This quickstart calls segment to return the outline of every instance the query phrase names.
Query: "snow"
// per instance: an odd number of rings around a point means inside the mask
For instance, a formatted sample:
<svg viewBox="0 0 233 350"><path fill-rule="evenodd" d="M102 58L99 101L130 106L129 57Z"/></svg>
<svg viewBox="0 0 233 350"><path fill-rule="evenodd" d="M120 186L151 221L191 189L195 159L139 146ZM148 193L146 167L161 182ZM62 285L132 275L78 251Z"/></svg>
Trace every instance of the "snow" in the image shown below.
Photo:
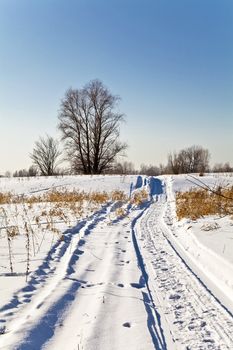
<svg viewBox="0 0 233 350"><path fill-rule="evenodd" d="M172 176L173 180L174 180L173 187L174 192L181 191L183 192L191 189L198 188L201 184L201 182L211 187L211 188L219 186L225 187L226 186L232 186L233 184L233 173L229 173L223 174L216 173L212 174L206 174L205 176L201 176L201 178L198 174L176 175Z"/></svg>
<svg viewBox="0 0 233 350"><path fill-rule="evenodd" d="M93 176L85 175L76 175L74 176L63 176L41 177L37 177L29 178L31 177L17 178L0 178L0 192L12 192L16 194L32 195L40 194L49 190L57 189L76 190L84 191L88 192L93 191L103 191L110 192L115 190L119 190L129 193L130 183L137 181L137 176L126 176L114 175L110 176L100 175L91 175Z"/></svg>
<svg viewBox="0 0 233 350"><path fill-rule="evenodd" d="M55 188L71 190L76 189L87 191L108 191L121 190L128 196L143 190L149 194L140 205L129 202L108 202L97 207L86 206L81 216L77 217L73 214L65 212L69 217L69 225L56 219L55 226L59 233L53 236L50 229L44 228L43 233L35 231L36 243L42 243L34 256L31 251L30 262L30 274L25 281L25 235L18 235L12 240L13 262L15 271L13 275L9 274L8 244L4 230L0 230L0 349L45 349L112 350L125 349L129 350L172 349L233 349L233 246L232 219L228 218L208 217L193 221L186 219L177 221L174 195L177 190L185 191L192 186L185 175L151 178L132 176L73 176L23 179L0 179L0 192L11 192L28 196L45 192ZM217 182L233 183L232 177L212 175L201 179L211 186ZM13 220L15 208L8 204L9 222ZM29 219L30 221L44 203L36 204ZM19 208L18 221L23 233L22 219L23 208Z"/></svg>
<svg viewBox="0 0 233 350"><path fill-rule="evenodd" d="M186 177L180 176L170 179L168 186L170 189L170 217L173 221L173 231L172 238L183 256L192 261L192 266L196 269L198 273L209 287L224 305L233 313L233 232L232 227L233 221L229 216L221 217L223 218L210 216L202 218L196 220L184 219L180 221L176 221L174 194L175 190L179 189L182 182L187 191L188 189ZM228 178L218 177L203 179L204 182L210 186L217 183L230 183Z"/></svg>

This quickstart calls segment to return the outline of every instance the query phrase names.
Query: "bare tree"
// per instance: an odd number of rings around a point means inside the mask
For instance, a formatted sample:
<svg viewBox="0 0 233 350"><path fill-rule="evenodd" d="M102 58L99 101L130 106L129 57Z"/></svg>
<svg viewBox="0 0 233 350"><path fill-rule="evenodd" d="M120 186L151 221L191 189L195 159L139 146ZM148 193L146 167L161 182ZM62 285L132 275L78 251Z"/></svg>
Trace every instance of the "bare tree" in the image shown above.
<svg viewBox="0 0 233 350"><path fill-rule="evenodd" d="M175 151L173 154L171 153L168 154L168 162L167 167L168 173L177 174L179 174L181 171L182 166L180 162L181 162L181 160L179 156Z"/></svg>
<svg viewBox="0 0 233 350"><path fill-rule="evenodd" d="M176 174L183 173L195 173L199 172L202 173L208 170L209 168L209 164L210 154L208 150L200 146L193 145L193 146L183 149L177 153L176 152L172 154L170 153L168 156L168 169L170 169L172 173Z"/></svg>
<svg viewBox="0 0 233 350"><path fill-rule="evenodd" d="M12 174L11 173L10 171L6 171L4 176L8 178L10 178Z"/></svg>
<svg viewBox="0 0 233 350"><path fill-rule="evenodd" d="M18 177L16 176L21 177L27 177L28 176L28 172L27 169L22 169L18 170L18 172L13 174L13 177Z"/></svg>
<svg viewBox="0 0 233 350"><path fill-rule="evenodd" d="M34 146L33 151L30 155L31 159L33 160L33 164L38 168L41 174L41 175L48 176L54 175L58 164L58 159L61 154L61 153L58 148L58 142L52 137L48 135L45 135L47 136L43 138L41 136L39 140L35 142L35 148Z"/></svg>
<svg viewBox="0 0 233 350"><path fill-rule="evenodd" d="M27 169L23 169L17 170L13 173L13 177L29 177L36 176L38 171L37 172L37 168L35 166L31 165L27 171Z"/></svg>
<svg viewBox="0 0 233 350"><path fill-rule="evenodd" d="M113 174L128 175L137 173L136 172L136 171L133 163L129 161L125 161L123 162L119 162L115 164L114 163L114 168L111 169L110 173Z"/></svg>
<svg viewBox="0 0 233 350"><path fill-rule="evenodd" d="M224 163L226 164L218 163L213 166L213 167L212 171L215 172L233 172L233 166L232 168L230 164L229 163L229 162Z"/></svg>
<svg viewBox="0 0 233 350"><path fill-rule="evenodd" d="M149 165L141 164L140 170L139 173L144 175L151 176L157 176L161 174L160 168L154 165Z"/></svg>
<svg viewBox="0 0 233 350"><path fill-rule="evenodd" d="M112 95L108 89L104 86L102 82L98 80L94 80L81 89L69 89L61 103L61 108L59 116L59 128L62 133L62 138L66 143L66 150L73 169L77 173L81 172L85 174L98 174L111 168L117 156L127 148L126 144L119 142L119 127L120 123L123 119L123 115L114 111L118 101L119 97Z"/></svg>
<svg viewBox="0 0 233 350"><path fill-rule="evenodd" d="M36 167L32 165L32 166L29 167L28 171L28 175L29 177L33 177L37 175L37 168Z"/></svg>

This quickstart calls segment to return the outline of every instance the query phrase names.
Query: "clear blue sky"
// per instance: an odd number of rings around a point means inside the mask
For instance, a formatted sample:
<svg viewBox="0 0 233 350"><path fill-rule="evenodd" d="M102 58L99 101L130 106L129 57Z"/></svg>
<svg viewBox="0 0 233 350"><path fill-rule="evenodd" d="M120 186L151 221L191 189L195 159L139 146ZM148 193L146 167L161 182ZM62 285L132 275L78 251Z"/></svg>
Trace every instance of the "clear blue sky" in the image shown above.
<svg viewBox="0 0 233 350"><path fill-rule="evenodd" d="M212 156L212 163L230 161L233 165L233 0L52 0L0 0L0 173L30 166L29 153L32 149L34 141L47 133L58 137L57 124L57 117L60 101L68 87L80 88L90 80L98 77L113 93L121 96L120 110L126 114L126 123L122 126L121 139L129 143L128 158L138 166L142 163L160 164L166 162L168 152L195 144L208 148Z"/></svg>

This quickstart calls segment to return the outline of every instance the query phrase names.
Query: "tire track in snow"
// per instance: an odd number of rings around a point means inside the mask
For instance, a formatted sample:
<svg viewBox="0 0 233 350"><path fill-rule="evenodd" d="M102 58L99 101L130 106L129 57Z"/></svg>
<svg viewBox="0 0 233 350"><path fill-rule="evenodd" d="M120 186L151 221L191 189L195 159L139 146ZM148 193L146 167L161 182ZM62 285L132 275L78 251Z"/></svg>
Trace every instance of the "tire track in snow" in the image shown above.
<svg viewBox="0 0 233 350"><path fill-rule="evenodd" d="M132 232L132 239L135 251L137 257L138 265L140 269L142 274L140 279L139 284L143 286L145 284L147 292L142 292L145 307L148 314L148 328L150 332L153 342L155 349L162 349L166 350L167 346L163 330L161 323L160 316L156 309L149 285L149 277L145 268L143 257L140 251L135 232L135 226L137 222L149 208L150 202L145 208L132 222L131 228Z"/></svg>
<svg viewBox="0 0 233 350"><path fill-rule="evenodd" d="M154 275L155 282L153 286L154 293L158 295L165 313L170 323L170 328L176 341L179 345L179 349L200 349L224 350L233 348L233 322L232 318L228 313L207 290L187 267L167 239L161 221L162 213L166 204L159 202L151 206L142 219L140 224L137 228L137 233L143 240L144 246L142 250L146 257L149 274Z"/></svg>
<svg viewBox="0 0 233 350"><path fill-rule="evenodd" d="M118 350L124 348L126 343L128 349L152 349L154 348L147 326L147 314L145 311L145 301L149 307L149 300L142 299L143 293L145 288L138 283L134 283L139 279L140 273L138 269L132 242L129 238L131 223L127 218L109 225L102 224L96 228L87 243L84 254L88 253L88 257L83 256L78 263L74 261L72 273L67 279L79 283L75 291L70 294L71 299L70 304L59 321L65 326L61 328L56 324L53 328L55 334L50 334L47 343L43 340L44 347L47 349L55 349L57 343L63 349L67 345L63 345L69 337L69 349L76 349L79 344L80 349L91 350L107 350L111 349ZM41 329L42 328L36 327L37 333L32 333L35 339ZM46 317L40 321L40 327L46 323ZM52 308L51 318L56 310ZM90 250L95 253L89 257ZM141 347L138 342L143 342ZM155 349L162 349L160 346ZM76 327L72 328L75 323ZM134 217L136 213L132 213Z"/></svg>

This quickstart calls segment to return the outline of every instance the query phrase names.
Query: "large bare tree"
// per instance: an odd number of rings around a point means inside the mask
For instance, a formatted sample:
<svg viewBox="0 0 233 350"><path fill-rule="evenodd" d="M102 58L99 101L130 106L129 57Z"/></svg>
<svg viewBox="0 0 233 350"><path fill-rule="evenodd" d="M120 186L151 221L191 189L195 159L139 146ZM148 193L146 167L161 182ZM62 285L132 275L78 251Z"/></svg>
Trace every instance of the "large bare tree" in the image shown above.
<svg viewBox="0 0 233 350"><path fill-rule="evenodd" d="M101 81L97 80L93 80L87 84L84 88L78 89L69 89L61 103L61 107L59 115L59 128L62 133L62 139L65 141L68 158L71 163L73 171L77 173L92 174L99 174L111 168L117 156L127 148L126 144L119 141L119 129L120 123L123 119L123 114L114 111L118 103L119 97L112 95L109 90L105 87Z"/></svg>
<svg viewBox="0 0 233 350"><path fill-rule="evenodd" d="M39 140L35 142L35 145L31 154L30 155L34 165L38 168L41 174L42 175L46 176L50 176L55 174L57 165L58 165L59 161L58 159L61 154L58 147L58 142L52 137L48 135L45 136L47 137L40 137L40 139Z"/></svg>
<svg viewBox="0 0 233 350"><path fill-rule="evenodd" d="M210 154L208 150L209 149L204 149L203 147L195 145L192 146L181 150L177 153L175 151L172 155L171 152L168 156L168 168L171 172L175 174L184 173L195 173L199 172L201 173L207 171L209 168L209 164Z"/></svg>

